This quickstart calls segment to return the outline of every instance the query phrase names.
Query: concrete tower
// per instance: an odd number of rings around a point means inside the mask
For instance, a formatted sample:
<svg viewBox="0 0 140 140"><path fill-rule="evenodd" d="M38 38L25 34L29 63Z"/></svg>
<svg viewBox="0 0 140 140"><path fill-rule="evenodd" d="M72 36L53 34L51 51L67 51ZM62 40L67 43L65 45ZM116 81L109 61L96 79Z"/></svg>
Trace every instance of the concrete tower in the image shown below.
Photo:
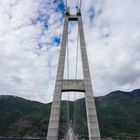
<svg viewBox="0 0 140 140"><path fill-rule="evenodd" d="M100 140L100 135L98 123L97 119L96 110L94 99L92 86L90 74L88 61L86 47L82 20L81 13L79 8L77 8L77 12L76 15L70 15L69 10L69 8L68 7L65 16L64 26L63 31L62 40L60 52L58 67L57 71L57 75L55 85L53 101L51 111L49 123L47 136L47 140L58 140L58 136L59 124L60 114L61 98L62 92L70 91L74 91L85 92L86 111L87 115L88 129L89 140ZM66 47L68 35L68 23L71 21L77 21L79 30L80 42L81 55L82 63L83 75L83 79L76 80L72 80L64 79L64 68L66 52Z"/></svg>

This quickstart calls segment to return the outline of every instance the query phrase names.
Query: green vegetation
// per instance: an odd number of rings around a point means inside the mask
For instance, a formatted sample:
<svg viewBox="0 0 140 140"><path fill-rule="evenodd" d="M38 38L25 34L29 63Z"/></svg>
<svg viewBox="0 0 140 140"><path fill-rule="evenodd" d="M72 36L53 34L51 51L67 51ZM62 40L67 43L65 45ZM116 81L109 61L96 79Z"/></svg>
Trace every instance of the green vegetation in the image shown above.
<svg viewBox="0 0 140 140"><path fill-rule="evenodd" d="M135 90L132 92L127 93L129 92L116 91L109 94L107 96L96 98L96 102L98 115L99 121L100 129L102 136L116 136L114 137L121 136L127 136L127 137L131 136L135 137L140 136L140 90Z"/></svg>
<svg viewBox="0 0 140 140"><path fill-rule="evenodd" d="M26 100L22 98L11 96L0 96L0 136L37 136L39 137L46 136L47 125L49 120L50 106L51 108L50 104L48 104L46 105L38 102Z"/></svg>
<svg viewBox="0 0 140 140"><path fill-rule="evenodd" d="M103 137L140 137L140 90L135 90L131 92L116 91L102 97L96 97L95 100L96 104L99 123L102 138ZM22 98L13 96L6 96L2 95L0 98L0 136L13 136L20 137L25 136L42 137L46 137L50 111L51 104L45 104L38 102L34 101L26 100ZM69 102L70 118L76 124L74 127L75 131L80 135L87 135L87 129L85 104L84 99L80 99L75 102L75 104L73 102ZM61 110L60 124L64 124L60 128L60 134L63 134L65 129L67 126L67 122L68 118L64 117L68 115L68 102L63 100ZM72 115L75 110L76 118ZM78 107L74 110L74 104Z"/></svg>

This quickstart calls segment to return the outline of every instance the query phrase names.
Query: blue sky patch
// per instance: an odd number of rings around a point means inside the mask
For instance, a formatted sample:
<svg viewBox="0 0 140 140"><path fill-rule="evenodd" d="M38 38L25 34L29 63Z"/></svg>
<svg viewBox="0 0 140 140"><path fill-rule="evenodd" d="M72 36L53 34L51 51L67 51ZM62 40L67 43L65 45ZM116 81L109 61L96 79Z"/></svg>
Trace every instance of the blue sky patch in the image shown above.
<svg viewBox="0 0 140 140"><path fill-rule="evenodd" d="M89 9L89 17L91 22L93 22L95 15L95 11L93 7Z"/></svg>
<svg viewBox="0 0 140 140"><path fill-rule="evenodd" d="M34 25L38 23L36 22L42 22L45 29L48 29L48 16L44 14L40 14L37 18L32 20L32 24Z"/></svg>
<svg viewBox="0 0 140 140"><path fill-rule="evenodd" d="M60 43L60 37L54 37L53 40L53 44L58 46Z"/></svg>
<svg viewBox="0 0 140 140"><path fill-rule="evenodd" d="M45 29L48 29L48 22L46 21L44 21L44 25Z"/></svg>
<svg viewBox="0 0 140 140"><path fill-rule="evenodd" d="M57 11L59 11L63 14L64 14L65 8L65 6L63 2L59 2L57 7Z"/></svg>

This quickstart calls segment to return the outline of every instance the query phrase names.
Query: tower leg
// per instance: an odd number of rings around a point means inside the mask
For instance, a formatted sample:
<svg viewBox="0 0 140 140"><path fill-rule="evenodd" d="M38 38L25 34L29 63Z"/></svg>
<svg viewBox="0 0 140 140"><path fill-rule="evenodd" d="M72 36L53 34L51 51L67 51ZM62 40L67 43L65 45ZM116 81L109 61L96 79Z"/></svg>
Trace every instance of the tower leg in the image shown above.
<svg viewBox="0 0 140 140"><path fill-rule="evenodd" d="M100 140L100 135L98 123L97 119L95 103L94 102L94 98L93 93L91 80L90 75L88 60L87 55L86 46L85 42L84 33L83 29L82 20L81 16L78 16L78 23L80 38L81 55L82 61L83 72L85 87L85 96L86 106L87 116L88 126L89 140Z"/></svg>
<svg viewBox="0 0 140 140"><path fill-rule="evenodd" d="M68 33L68 17L66 16L65 18L64 25L62 41L60 53L58 66L57 73L56 81L55 86L53 101L52 105L50 118L49 123L47 136L47 140L58 140L59 121L60 117L60 112L61 100L61 96L62 92L61 94L62 89L64 70L65 59L66 49L66 45Z"/></svg>

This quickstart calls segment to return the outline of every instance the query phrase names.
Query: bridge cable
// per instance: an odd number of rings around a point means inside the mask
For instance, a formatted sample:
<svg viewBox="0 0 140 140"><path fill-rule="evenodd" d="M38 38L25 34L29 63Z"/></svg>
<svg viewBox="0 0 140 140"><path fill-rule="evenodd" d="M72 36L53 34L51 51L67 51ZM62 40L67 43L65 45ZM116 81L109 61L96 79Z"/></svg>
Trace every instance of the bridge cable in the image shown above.
<svg viewBox="0 0 140 140"><path fill-rule="evenodd" d="M68 38L67 39L67 77L69 81L69 51ZM67 115L68 119L68 129L70 126L69 113L69 91L68 93L68 117Z"/></svg>
<svg viewBox="0 0 140 140"><path fill-rule="evenodd" d="M77 6L76 7L80 6L79 5L79 0L77 0Z"/></svg>
<svg viewBox="0 0 140 140"><path fill-rule="evenodd" d="M76 55L76 63L75 76L75 81L77 79L78 69L78 59L79 45L78 43L79 39L79 28L78 26L77 37L77 42ZM75 119L75 114L76 116L75 112L76 114L75 108L76 110L76 91L74 94L74 105L73 118L73 126L74 128L72 129L75 129L75 124L74 124L76 120Z"/></svg>
<svg viewBox="0 0 140 140"><path fill-rule="evenodd" d="M78 66L78 54L79 48L78 50L79 46L78 42L79 40L79 28L78 26L77 37L77 44L76 57L76 68L75 79L77 79Z"/></svg>
<svg viewBox="0 0 140 140"><path fill-rule="evenodd" d="M82 0L80 0L80 12L81 10L82 4Z"/></svg>
<svg viewBox="0 0 140 140"><path fill-rule="evenodd" d="M65 6L67 10L67 8L68 2L66 1L68 0L65 0Z"/></svg>

